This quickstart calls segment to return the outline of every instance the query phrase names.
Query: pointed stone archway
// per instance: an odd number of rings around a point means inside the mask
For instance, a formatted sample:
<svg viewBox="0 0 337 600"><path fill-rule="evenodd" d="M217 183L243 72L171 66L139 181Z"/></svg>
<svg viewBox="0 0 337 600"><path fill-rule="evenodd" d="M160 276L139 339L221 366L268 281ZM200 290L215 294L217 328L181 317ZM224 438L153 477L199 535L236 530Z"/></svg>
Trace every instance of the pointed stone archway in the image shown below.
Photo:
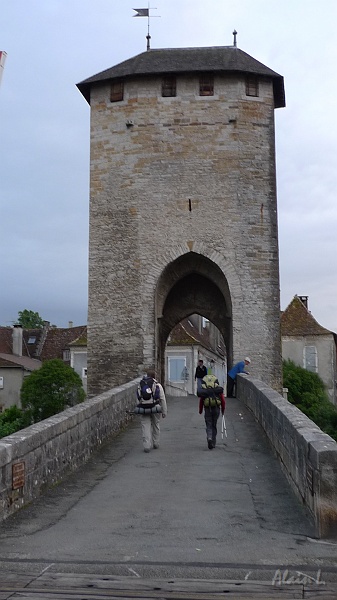
<svg viewBox="0 0 337 600"><path fill-rule="evenodd" d="M232 353L232 305L227 278L216 263L204 256L193 252L189 252L172 261L163 271L157 285L156 294L156 334L157 362L156 369L161 380L165 381L165 348L168 337L172 329L183 319L194 313L198 313L212 322L220 331L225 341L228 359L231 363Z"/></svg>

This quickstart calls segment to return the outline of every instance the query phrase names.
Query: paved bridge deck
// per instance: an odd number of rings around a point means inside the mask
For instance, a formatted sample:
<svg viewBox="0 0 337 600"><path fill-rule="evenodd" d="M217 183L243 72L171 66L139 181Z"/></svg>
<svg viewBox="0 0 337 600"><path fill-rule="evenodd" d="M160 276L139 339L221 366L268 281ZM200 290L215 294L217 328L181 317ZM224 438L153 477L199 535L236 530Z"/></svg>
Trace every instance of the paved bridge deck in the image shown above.
<svg viewBox="0 0 337 600"><path fill-rule="evenodd" d="M196 597L192 591L208 584L208 598L212 598L209 586L214 581L212 594L221 581L242 581L251 594L242 597L269 597L277 593L287 597L329 597L330 587L337 578L337 543L313 539L313 523L291 490L258 424L238 399L228 399L226 411L227 438L222 441L219 432L217 446L213 451L207 448L203 416L198 415L198 400L194 397L168 399L169 415L161 424L161 448L146 455L142 450L139 417L110 444L97 453L87 465L36 502L2 523L0 530L0 598L102 598L127 597L125 589L133 589L133 597L175 598L173 591L178 589L177 583L188 580L190 587L182 585L179 598ZM150 581L165 581L161 589L139 593ZM253 587L262 582L259 595L253 595ZM228 588L226 596L241 597ZM113 595L116 585L120 590L120 596Z"/></svg>

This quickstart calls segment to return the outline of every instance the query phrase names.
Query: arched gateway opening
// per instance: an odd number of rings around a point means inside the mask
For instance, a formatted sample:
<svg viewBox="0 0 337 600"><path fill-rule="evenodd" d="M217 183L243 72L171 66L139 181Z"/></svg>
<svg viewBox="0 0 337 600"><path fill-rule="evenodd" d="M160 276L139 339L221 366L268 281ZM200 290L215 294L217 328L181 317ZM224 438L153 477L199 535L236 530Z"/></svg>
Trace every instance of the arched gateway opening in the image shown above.
<svg viewBox="0 0 337 600"><path fill-rule="evenodd" d="M201 314L218 328L224 339L227 351L227 358L230 365L232 358L232 304L227 279L219 267L209 259L202 255L190 251L169 264L162 273L157 284L155 301L156 323L157 372L161 380L165 381L165 346L171 330L183 319L194 313Z"/></svg>

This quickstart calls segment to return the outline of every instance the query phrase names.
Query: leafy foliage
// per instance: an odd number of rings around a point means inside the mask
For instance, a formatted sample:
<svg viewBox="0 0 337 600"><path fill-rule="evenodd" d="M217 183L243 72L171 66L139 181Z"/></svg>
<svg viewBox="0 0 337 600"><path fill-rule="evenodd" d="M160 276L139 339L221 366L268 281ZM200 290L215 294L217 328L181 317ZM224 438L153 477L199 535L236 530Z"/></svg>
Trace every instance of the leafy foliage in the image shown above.
<svg viewBox="0 0 337 600"><path fill-rule="evenodd" d="M41 368L31 373L24 381L21 390L21 401L22 407L30 423L35 423L47 418L64 410L84 400L85 396L81 379L77 373L69 366L64 364L62 360L58 359L53 359L43 363Z"/></svg>
<svg viewBox="0 0 337 600"><path fill-rule="evenodd" d="M337 409L330 401L325 389L324 383L318 375L296 365L293 361L288 360L283 362L283 383L284 387L288 388L288 400L295 405L325 432L337 441Z"/></svg>
<svg viewBox="0 0 337 600"><path fill-rule="evenodd" d="M18 317L17 324L22 326L22 328L27 329L34 329L43 328L44 324L44 320L41 317L38 312L35 312L31 310L24 309L23 311L18 311Z"/></svg>
<svg viewBox="0 0 337 600"><path fill-rule="evenodd" d="M0 438L7 436L29 425L27 417L21 409L15 405L3 411L0 415Z"/></svg>

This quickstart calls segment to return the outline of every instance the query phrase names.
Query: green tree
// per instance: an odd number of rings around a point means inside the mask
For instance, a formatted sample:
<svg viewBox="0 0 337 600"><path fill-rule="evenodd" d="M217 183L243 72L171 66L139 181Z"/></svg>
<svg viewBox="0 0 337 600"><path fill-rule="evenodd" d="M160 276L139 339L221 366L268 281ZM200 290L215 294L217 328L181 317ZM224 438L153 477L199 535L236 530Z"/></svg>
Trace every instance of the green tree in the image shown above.
<svg viewBox="0 0 337 600"><path fill-rule="evenodd" d="M41 368L31 373L23 382L21 390L21 401L22 407L30 423L35 423L47 418L68 408L84 400L85 396L81 379L77 373L69 366L64 364L62 360L58 359L53 359L43 363Z"/></svg>
<svg viewBox="0 0 337 600"><path fill-rule="evenodd" d="M330 401L323 382L318 375L296 365L293 361L288 360L283 362L283 383L284 387L288 388L288 400L296 406L326 433L327 433L337 441L337 409Z"/></svg>
<svg viewBox="0 0 337 600"><path fill-rule="evenodd" d="M36 312L29 310L25 309L18 312L18 318L16 324L20 325L26 329L32 329L43 328L44 324L44 320L41 317L38 312Z"/></svg>
<svg viewBox="0 0 337 600"><path fill-rule="evenodd" d="M4 410L0 415L0 438L7 436L29 425L29 420L21 409L14 405L14 406Z"/></svg>

